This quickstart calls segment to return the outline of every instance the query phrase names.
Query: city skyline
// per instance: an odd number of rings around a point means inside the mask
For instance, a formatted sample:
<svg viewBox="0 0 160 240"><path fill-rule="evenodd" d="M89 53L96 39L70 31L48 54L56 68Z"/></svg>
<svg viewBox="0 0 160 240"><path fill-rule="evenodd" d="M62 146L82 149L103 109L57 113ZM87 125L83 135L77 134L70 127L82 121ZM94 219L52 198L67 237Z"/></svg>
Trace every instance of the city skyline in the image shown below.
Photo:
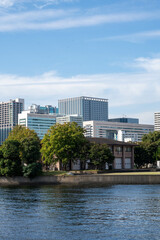
<svg viewBox="0 0 160 240"><path fill-rule="evenodd" d="M0 2L0 36L1 40L0 53L0 102L18 98L25 98L25 109L33 103L43 105L49 105L58 106L58 100L61 99L82 96L105 98L109 100L109 118L125 116L139 118L141 123L154 124L154 112L160 112L160 99L159 95L160 87L159 75L160 71L160 53L159 46L160 30L159 26L160 20L160 2L156 0L151 1L147 0L133 0L129 1L125 0L88 0L4 0Z"/></svg>

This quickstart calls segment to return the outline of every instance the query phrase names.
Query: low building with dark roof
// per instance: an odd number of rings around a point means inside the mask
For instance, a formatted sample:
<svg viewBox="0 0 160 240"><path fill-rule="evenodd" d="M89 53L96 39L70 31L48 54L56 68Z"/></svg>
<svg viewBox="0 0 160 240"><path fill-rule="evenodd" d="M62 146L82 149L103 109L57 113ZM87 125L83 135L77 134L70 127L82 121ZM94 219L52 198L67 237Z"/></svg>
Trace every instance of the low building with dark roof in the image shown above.
<svg viewBox="0 0 160 240"><path fill-rule="evenodd" d="M137 144L126 142L118 141L105 138L93 138L87 137L88 141L92 143L103 144L107 144L114 156L114 160L112 165L108 165L106 162L106 165L104 169L122 170L133 169L134 167L134 148L136 145ZM75 161L77 162L72 162L69 170L82 170L93 169L93 163L92 165L89 159L88 159L85 164L86 165L82 164L80 160ZM55 169L53 170L62 170L63 168L59 161L54 167Z"/></svg>
<svg viewBox="0 0 160 240"><path fill-rule="evenodd" d="M126 142L118 141L105 138L88 138L90 137L86 138L91 142L99 144L107 144L110 149L112 152L115 158L113 163L112 165L112 169L118 170L125 169L133 169L134 167L134 148L136 145L137 144Z"/></svg>

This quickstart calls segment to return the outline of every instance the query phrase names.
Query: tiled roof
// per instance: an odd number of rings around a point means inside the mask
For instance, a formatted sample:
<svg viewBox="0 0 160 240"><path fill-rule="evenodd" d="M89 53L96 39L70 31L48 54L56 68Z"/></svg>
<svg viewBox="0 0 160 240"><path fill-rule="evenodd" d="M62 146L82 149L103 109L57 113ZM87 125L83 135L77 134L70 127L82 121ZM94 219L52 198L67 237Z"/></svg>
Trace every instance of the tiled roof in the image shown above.
<svg viewBox="0 0 160 240"><path fill-rule="evenodd" d="M87 139L91 142L97 143L100 144L115 145L119 145L132 146L136 146L136 144L128 142L118 141L105 138L96 138L92 137L94 138L90 137L87 137Z"/></svg>

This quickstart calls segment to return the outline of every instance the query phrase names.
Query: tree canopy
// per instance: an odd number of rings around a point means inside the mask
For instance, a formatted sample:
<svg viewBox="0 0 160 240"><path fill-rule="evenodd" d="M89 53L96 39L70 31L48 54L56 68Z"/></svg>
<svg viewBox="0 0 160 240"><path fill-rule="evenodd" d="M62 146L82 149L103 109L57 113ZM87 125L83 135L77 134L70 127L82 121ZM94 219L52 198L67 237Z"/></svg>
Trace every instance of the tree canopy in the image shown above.
<svg viewBox="0 0 160 240"><path fill-rule="evenodd" d="M142 138L142 142L141 143L140 142L136 148L135 146L135 164L139 167L149 163L155 164L158 159L160 159L160 133L159 131L155 131L144 135Z"/></svg>
<svg viewBox="0 0 160 240"><path fill-rule="evenodd" d="M96 168L101 170L104 169L105 169L105 164L107 163L109 164L113 162L114 158L113 154L112 153L107 144L103 144L91 143L90 151L90 155L89 155L91 162Z"/></svg>
<svg viewBox="0 0 160 240"><path fill-rule="evenodd" d="M49 164L53 162L57 162L59 160L63 165L65 169L67 165L70 165L71 161L76 161L79 157L81 153L81 151L86 142L86 138L84 136L84 129L80 127L74 122L71 123L57 124L53 126L49 129L47 134L44 137L41 143L42 143L41 154L42 152L42 158L45 164Z"/></svg>
<svg viewBox="0 0 160 240"><path fill-rule="evenodd" d="M11 132L10 131L8 138L6 139L11 140L16 140L20 142L24 139L29 138L33 138L38 141L40 142L40 140L36 132L35 131L20 125L16 125L18 126L15 126Z"/></svg>
<svg viewBox="0 0 160 240"><path fill-rule="evenodd" d="M19 149L20 145L18 141L16 140L6 140L3 144L0 150L0 174L6 176L18 176L22 175L22 168L21 161L19 155Z"/></svg>
<svg viewBox="0 0 160 240"><path fill-rule="evenodd" d="M155 132L151 132L143 136L142 141L142 146L148 153L152 162L155 163L160 157L160 132L158 131L153 131Z"/></svg>
<svg viewBox="0 0 160 240"><path fill-rule="evenodd" d="M14 128L10 133L8 137L8 140L15 140L19 142L20 146L20 157L23 162L27 164L35 162L35 161L40 159L40 140L37 135L35 131L30 129L19 125L15 127Z"/></svg>
<svg viewBox="0 0 160 240"><path fill-rule="evenodd" d="M139 168L145 165L146 164L150 163L152 162L150 157L146 149L140 144L139 145L135 147L134 152L134 161L135 165Z"/></svg>
<svg viewBox="0 0 160 240"><path fill-rule="evenodd" d="M0 171L1 175L8 176L12 176L23 175L29 177L33 177L37 175L41 172L41 165L38 161L40 160L40 140L37 135L34 131L22 126L16 126L10 133L8 139L6 139L2 146L0 150Z"/></svg>

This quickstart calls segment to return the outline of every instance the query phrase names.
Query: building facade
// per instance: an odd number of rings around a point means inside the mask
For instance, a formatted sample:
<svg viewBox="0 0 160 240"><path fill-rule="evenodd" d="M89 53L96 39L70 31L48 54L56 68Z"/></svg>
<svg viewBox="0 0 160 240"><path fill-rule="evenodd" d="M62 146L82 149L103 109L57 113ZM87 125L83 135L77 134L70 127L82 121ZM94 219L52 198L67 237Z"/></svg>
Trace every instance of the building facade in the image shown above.
<svg viewBox="0 0 160 240"><path fill-rule="evenodd" d="M2 145L2 144L8 136L10 131L17 125L18 125L18 114L22 112L24 109L24 99L22 99L18 98L14 100L10 100L9 102L0 102L0 145Z"/></svg>
<svg viewBox="0 0 160 240"><path fill-rule="evenodd" d="M154 130L156 131L160 131L160 112L156 112L155 114L154 112Z"/></svg>
<svg viewBox="0 0 160 240"><path fill-rule="evenodd" d="M145 134L147 134L154 131L154 127L153 125L141 124L137 124L125 123L117 122L99 121L87 121L83 122L83 127L84 127L86 131L85 136L88 137L94 137L111 139L120 141L129 142L139 142L142 140L142 136Z"/></svg>
<svg viewBox="0 0 160 240"><path fill-rule="evenodd" d="M131 118L123 117L122 118L118 118L108 119L108 121L113 122L117 122L128 123L132 123L139 124L139 119L135 118Z"/></svg>
<svg viewBox="0 0 160 240"><path fill-rule="evenodd" d="M58 100L58 104L59 114L66 115L71 115L76 114L83 117L83 121L95 120L102 121L107 121L108 119L108 99L99 98L95 98L82 96L80 97L70 98L66 99Z"/></svg>
<svg viewBox="0 0 160 240"><path fill-rule="evenodd" d="M89 142L93 143L102 144L107 144L114 156L114 160L112 164L108 165L107 162L103 170L113 169L114 170L125 170L134 169L134 148L136 145L132 143L128 143L119 141L112 140L104 138L87 138ZM69 170L83 170L94 169L93 166L93 165L89 159L84 164L79 160L72 162ZM62 164L59 163L61 162L57 162L53 167L54 170L63 170L63 168Z"/></svg>
<svg viewBox="0 0 160 240"><path fill-rule="evenodd" d="M22 113L18 115L18 124L26 127L30 129L35 131L40 139L43 139L44 136L47 132L49 128L55 124L56 124L56 116L58 115L48 114L38 114L32 113L29 111L23 111Z"/></svg>
<svg viewBox="0 0 160 240"><path fill-rule="evenodd" d="M58 114L58 109L57 107L53 107L52 105L41 106L36 104L32 104L32 105L28 107L28 109L31 113L42 114Z"/></svg>
<svg viewBox="0 0 160 240"><path fill-rule="evenodd" d="M128 143L120 141L113 140L104 138L87 138L89 141L94 143L101 144L107 144L114 156L114 160L112 166L111 164L112 169L117 170L122 170L133 169L134 167L134 148L136 145L132 143ZM108 169L110 167L106 165L106 169Z"/></svg>
<svg viewBox="0 0 160 240"><path fill-rule="evenodd" d="M70 122L71 124L71 122L75 122L79 125L77 126L83 127L83 120L82 116L74 115L65 115L67 116L58 117L56 118L56 122L62 124Z"/></svg>

